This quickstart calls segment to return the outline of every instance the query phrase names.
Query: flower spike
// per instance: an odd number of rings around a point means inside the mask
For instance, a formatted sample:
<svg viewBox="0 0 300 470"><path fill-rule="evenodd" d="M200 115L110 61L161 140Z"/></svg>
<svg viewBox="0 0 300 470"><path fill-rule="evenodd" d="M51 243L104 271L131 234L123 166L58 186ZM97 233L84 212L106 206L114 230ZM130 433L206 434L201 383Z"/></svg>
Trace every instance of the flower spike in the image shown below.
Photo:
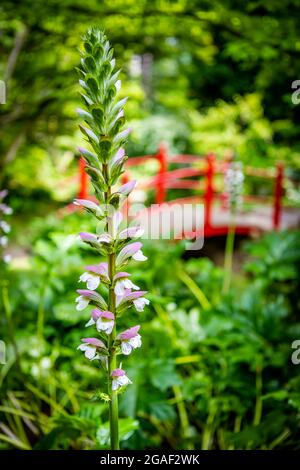
<svg viewBox="0 0 300 470"><path fill-rule="evenodd" d="M95 191L97 202L86 199L75 199L74 203L83 208L98 221L102 220L105 225L105 233L100 234L85 232L80 233L80 240L106 258L103 262L88 265L80 276L79 281L86 284L87 289L79 289L76 309L80 311L93 306L87 326L95 328L96 337L83 339L78 349L84 352L86 358L92 361L97 359L106 367L109 396L111 448L118 449L118 391L132 383L122 368L117 366L117 355L122 354L126 356L141 346L140 325L133 326L122 332L117 331L118 316L133 306L140 313L150 301L143 296L147 293L141 290L130 278L130 273L124 271L123 267L132 261L147 261L142 251L142 243L132 240L143 236L143 230L139 227L123 227L122 205L137 184L135 180L120 185L120 177L124 170L124 163L127 158L124 148L131 130L124 127L124 108L127 98L119 96L121 88L120 70L115 68L116 64L111 46L104 33L97 28L90 28L83 39L83 47L79 71L81 91L82 107L78 108L78 113L82 120L80 128L87 146L79 148L80 154L85 161L85 169L90 176L92 185Z"/></svg>

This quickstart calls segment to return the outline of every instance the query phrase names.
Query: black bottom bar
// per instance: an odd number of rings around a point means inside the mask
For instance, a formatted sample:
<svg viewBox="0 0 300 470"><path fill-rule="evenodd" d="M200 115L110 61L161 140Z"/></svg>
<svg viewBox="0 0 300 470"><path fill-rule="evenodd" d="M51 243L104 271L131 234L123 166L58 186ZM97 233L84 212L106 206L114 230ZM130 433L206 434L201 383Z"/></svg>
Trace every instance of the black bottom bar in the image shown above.
<svg viewBox="0 0 300 470"><path fill-rule="evenodd" d="M8 468L15 465L20 469L28 465L33 466L37 465L42 468L43 466L60 467L61 464L65 469L81 467L84 470L89 470L103 466L130 468L134 469L138 466L159 465L165 466L176 465L190 465L193 469L197 467L201 469L211 468L217 466L221 468L225 465L230 465L231 468L241 468L241 465L261 468L261 466L278 465L288 469L288 465L296 465L292 468L298 468L300 453L299 451L174 451L150 450L148 451L37 451L1 451L0 456L1 468Z"/></svg>

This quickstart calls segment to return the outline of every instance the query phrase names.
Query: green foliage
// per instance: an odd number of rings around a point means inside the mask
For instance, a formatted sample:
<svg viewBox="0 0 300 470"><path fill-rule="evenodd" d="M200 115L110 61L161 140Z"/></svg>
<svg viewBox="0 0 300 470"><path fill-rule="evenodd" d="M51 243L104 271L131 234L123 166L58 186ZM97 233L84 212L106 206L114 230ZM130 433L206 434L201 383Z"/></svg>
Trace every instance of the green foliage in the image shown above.
<svg viewBox="0 0 300 470"><path fill-rule="evenodd" d="M132 418L119 419L119 437L121 442L129 439L132 435L136 429L138 429L139 424L137 420L130 419ZM96 436L97 440L101 448L106 448L109 444L110 435L109 428L109 422L107 422L98 428Z"/></svg>
<svg viewBox="0 0 300 470"><path fill-rule="evenodd" d="M153 152L159 140L167 141L172 151L192 151L198 154L214 151L221 155L229 147L239 151L242 159L260 166L268 166L276 160L285 160L298 181L299 159L299 107L292 103L292 82L299 77L299 42L297 36L299 25L296 0L264 2L251 0L244 4L231 0L226 2L219 0L207 2L177 0L173 2L124 0L95 2L88 0L81 6L74 0L60 2L36 0L34 10L29 0L20 0L17 6L13 0L2 0L1 5L1 49L0 76L8 85L7 104L0 106L0 149L1 175L15 191L28 197L42 190L55 199L68 199L73 193L76 183L64 184L65 179L74 173L75 145L79 140L74 122L76 105L80 104L79 90L75 86L74 68L79 65L76 47L79 38L90 25L97 24L106 31L115 47L117 57L124 66L119 78L126 77L125 95L130 98L126 110L128 119L135 127L128 149L130 155ZM96 64L88 57L86 66L92 88ZM95 109L93 113L102 113L101 109Z"/></svg>
<svg viewBox="0 0 300 470"><path fill-rule="evenodd" d="M221 293L223 271L206 258L182 260L184 246L161 243L145 243L145 252L154 261L147 270L139 268L136 273L137 283L152 292L151 307L138 320L142 326L144 355L128 357L126 369L134 384L120 397L122 448L138 449L163 447L197 449L201 448L246 449L297 448L299 440L299 377L297 366L291 363L291 343L300 335L300 324L296 314L299 303L299 232L271 234L247 246L246 274L225 298ZM107 447L108 429L107 397L99 391L99 371L75 352L78 342L78 330L86 321L82 313L65 306L72 304L73 281L79 276L83 259L77 242L71 244L69 235L80 220L76 213L63 218L61 225L51 225L51 218L40 227L31 262L26 269L15 264L9 272L9 289L17 344L21 360L21 372L15 367L13 350L8 346L8 364L1 368L0 442L3 448L72 449L98 449ZM42 349L36 337L36 313L42 304L44 311L44 345ZM181 274L183 273L204 293L207 303L203 305L196 292ZM1 318L1 338L5 333L5 321ZM84 258L88 255L93 263L93 252L87 249ZM80 215L89 229L89 220ZM46 291L41 287L48 278Z"/></svg>
<svg viewBox="0 0 300 470"><path fill-rule="evenodd" d="M74 282L82 272L81 266L95 261L93 251L87 246L83 254L74 238L79 226L79 214L56 210L71 200L77 189L77 143L87 138L97 154L99 143L89 131L81 138L75 122L75 107L81 105L80 88L75 85L74 67L81 68L87 78L88 108L80 113L89 124L93 115L100 124L103 111L95 94L95 81L99 80L98 66L89 56L90 41L86 41L86 61L80 65L77 52L78 39L91 24L101 25L111 39L120 63L125 65L118 76L126 83L123 88L129 125L134 128L127 147L129 156L155 152L159 142L166 141L172 152L206 153L213 150L219 158L229 149L235 150L246 165L273 167L276 161L284 160L288 168L287 197L299 205L299 107L291 102L292 82L300 77L298 0L282 0L237 2L233 0L187 1L61 1L28 0L2 0L0 8L1 43L0 78L8 83L7 103L0 106L0 184L10 188L10 202L14 209L11 249L14 260L7 273L9 300L14 329L8 337L6 315L0 316L0 338L7 341L7 363L0 366L0 449L97 449L107 447L108 431L107 395L99 390L99 372L76 352L79 331L88 318L71 307L74 301ZM300 237L297 233L275 233L248 243L243 271L234 276L232 292L224 297L221 292L224 271L207 258L185 258L183 244L146 243L145 251L151 261L146 269L137 267L136 283L151 293L151 307L146 315L131 314L142 327L145 354L128 358L128 373L134 383L121 398L122 448L255 449L299 449L300 378L298 366L291 363L292 341L300 337L299 310L299 278ZM253 181L255 194L268 194L271 187ZM94 230L88 218L80 214L80 225L85 231ZM0 292L0 310L4 313L4 302ZM18 363L13 339L17 345Z"/></svg>

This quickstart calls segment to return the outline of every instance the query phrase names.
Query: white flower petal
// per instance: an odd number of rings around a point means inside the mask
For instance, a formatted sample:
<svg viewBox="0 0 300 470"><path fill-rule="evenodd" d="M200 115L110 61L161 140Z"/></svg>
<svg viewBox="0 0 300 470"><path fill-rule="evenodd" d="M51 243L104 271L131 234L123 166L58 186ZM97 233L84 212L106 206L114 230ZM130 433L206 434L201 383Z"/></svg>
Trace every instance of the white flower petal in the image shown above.
<svg viewBox="0 0 300 470"><path fill-rule="evenodd" d="M5 233L9 233L11 229L10 225L5 221L0 221L0 227L3 231Z"/></svg>
<svg viewBox="0 0 300 470"><path fill-rule="evenodd" d="M119 388L119 384L117 380L118 379L113 379L112 382L112 390L114 391L118 389Z"/></svg>
<svg viewBox="0 0 300 470"><path fill-rule="evenodd" d="M114 238L116 238L117 233L119 225L120 225L123 219L123 216L121 212L119 211L115 211L112 217L113 235Z"/></svg>
<svg viewBox="0 0 300 470"><path fill-rule="evenodd" d="M145 231L144 229L140 227L137 231L135 235L136 238L138 238L142 237Z"/></svg>
<svg viewBox="0 0 300 470"><path fill-rule="evenodd" d="M87 281L87 286L89 290L96 290L100 283L100 277L97 275L91 274L90 273L89 278Z"/></svg>
<svg viewBox="0 0 300 470"><path fill-rule="evenodd" d="M95 324L95 322L93 318L92 318L86 323L85 327L87 327L91 326Z"/></svg>
<svg viewBox="0 0 300 470"><path fill-rule="evenodd" d="M137 335L129 340L129 342L133 349L135 349L141 347L142 344L141 337L138 333Z"/></svg>
<svg viewBox="0 0 300 470"><path fill-rule="evenodd" d="M90 361L99 360L105 368L106 369L108 369L108 360L107 356L103 356L98 354L96 354L94 358L90 359L92 360Z"/></svg>
<svg viewBox="0 0 300 470"><path fill-rule="evenodd" d="M129 384L132 383L129 378L125 375L118 377L118 379L117 379L120 386L124 386Z"/></svg>
<svg viewBox="0 0 300 470"><path fill-rule="evenodd" d="M121 80L117 80L115 83L115 87L117 92L119 92L121 88Z"/></svg>
<svg viewBox="0 0 300 470"><path fill-rule="evenodd" d="M3 236L1 237L0 238L0 246L4 246L3 247L7 246L8 242L8 240L7 236Z"/></svg>
<svg viewBox="0 0 300 470"><path fill-rule="evenodd" d="M137 252L132 255L132 258L137 261L146 261L147 259L146 255L145 257L141 250L138 250Z"/></svg>
<svg viewBox="0 0 300 470"><path fill-rule="evenodd" d="M12 258L11 259L11 255L9 254L5 254L3 258L3 261L6 263L10 263Z"/></svg>
<svg viewBox="0 0 300 470"><path fill-rule="evenodd" d="M107 243L107 244L111 242L112 240L111 236L109 234L105 233L104 233L101 235L97 236L97 239L99 243Z"/></svg>
<svg viewBox="0 0 300 470"><path fill-rule="evenodd" d="M96 353L96 347L89 345L88 346L88 347L85 352L85 357L89 359L90 360L91 360L95 357Z"/></svg>
<svg viewBox="0 0 300 470"><path fill-rule="evenodd" d="M89 304L89 300L86 298L82 296L78 296L76 300L77 303L76 310L81 311L85 309L88 305Z"/></svg>
<svg viewBox="0 0 300 470"><path fill-rule="evenodd" d="M130 341L122 341L121 346L121 350L124 355L129 355L132 351L132 345L128 342Z"/></svg>
<svg viewBox="0 0 300 470"><path fill-rule="evenodd" d="M139 298L134 300L133 303L137 311L142 312L144 309L145 305L149 305L150 303L151 302L147 299L143 297L141 297Z"/></svg>
<svg viewBox="0 0 300 470"><path fill-rule="evenodd" d="M115 286L114 291L117 296L123 296L125 292L125 288L124 281L122 280L120 280L116 282Z"/></svg>
<svg viewBox="0 0 300 470"><path fill-rule="evenodd" d="M87 282L87 281L89 278L90 274L88 272L84 272L79 278L79 281L83 282Z"/></svg>
<svg viewBox="0 0 300 470"><path fill-rule="evenodd" d="M114 321L112 320L110 321L104 320L100 317L97 321L96 323L96 327L98 331L103 331L107 334L111 334L112 331L114 326Z"/></svg>
<svg viewBox="0 0 300 470"><path fill-rule="evenodd" d="M129 279L125 279L123 280L124 286L127 290L128 289L140 290L140 288L136 285Z"/></svg>
<svg viewBox="0 0 300 470"><path fill-rule="evenodd" d="M107 370L108 367L108 360L107 356L104 356L97 354L91 359L91 361L98 360L99 360Z"/></svg>
<svg viewBox="0 0 300 470"><path fill-rule="evenodd" d="M111 334L114 327L114 321L110 321L112 322L108 322L107 324L106 331L105 329L106 334L109 334L107 335Z"/></svg>

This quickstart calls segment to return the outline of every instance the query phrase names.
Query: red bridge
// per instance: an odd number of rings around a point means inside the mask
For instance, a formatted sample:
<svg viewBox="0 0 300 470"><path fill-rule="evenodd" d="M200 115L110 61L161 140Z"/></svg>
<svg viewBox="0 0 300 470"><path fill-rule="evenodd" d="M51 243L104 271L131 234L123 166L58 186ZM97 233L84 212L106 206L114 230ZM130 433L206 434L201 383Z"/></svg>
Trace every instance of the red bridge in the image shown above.
<svg viewBox="0 0 300 470"><path fill-rule="evenodd" d="M217 160L212 152L204 156L182 154L169 156L165 145L160 145L157 154L129 158L125 163L126 171L123 177L124 182L128 181L137 170L147 170L147 174L154 172L153 176L142 179L139 175L139 183L137 189L131 194L131 200L139 195L144 198L150 191L154 192L153 198L156 204L160 205L164 203L173 204L204 203L204 233L206 237L218 236L227 234L230 217L230 213L226 206L226 194L224 194L224 175L231 161L229 157L222 161ZM248 166L243 168L246 186L250 178L264 180L266 185L269 189L269 195L259 195L243 194L243 209L237 214L236 227L236 233L247 235L257 232L295 228L300 225L300 210L283 205L285 176L283 163L278 163L274 169L256 168ZM78 198L88 198L88 177L84 170L84 160L80 158L80 188ZM184 197L169 199L169 190L184 190L190 194ZM203 229L194 227L192 232L196 232Z"/></svg>

